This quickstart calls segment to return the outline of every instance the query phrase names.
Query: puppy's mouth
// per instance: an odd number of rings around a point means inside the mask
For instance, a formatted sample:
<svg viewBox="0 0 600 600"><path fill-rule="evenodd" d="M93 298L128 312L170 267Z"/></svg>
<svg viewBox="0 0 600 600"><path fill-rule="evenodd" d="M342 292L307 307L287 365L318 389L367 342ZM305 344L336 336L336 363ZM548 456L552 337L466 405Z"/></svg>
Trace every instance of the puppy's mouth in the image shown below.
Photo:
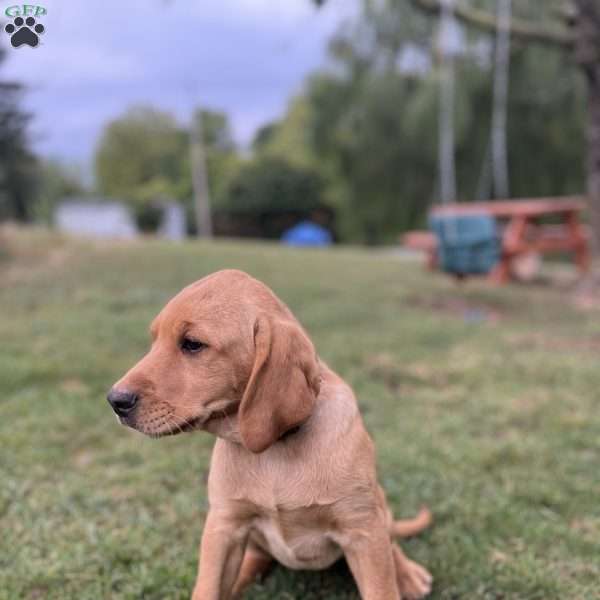
<svg viewBox="0 0 600 600"><path fill-rule="evenodd" d="M166 416L161 419L139 420L126 417L119 417L121 424L127 426L153 438L158 438L176 435L204 429L209 423L213 423L220 419L226 418L227 414L222 411L215 411L215 412L202 415L193 418L181 420L170 416Z"/></svg>
<svg viewBox="0 0 600 600"><path fill-rule="evenodd" d="M160 434L160 437L173 435L200 430L205 430L210 431L209 426L213 425L219 421L223 420L229 417L229 414L223 411L216 411L205 416L199 417L193 419L187 420L183 423L179 424L172 424L170 428L163 433Z"/></svg>

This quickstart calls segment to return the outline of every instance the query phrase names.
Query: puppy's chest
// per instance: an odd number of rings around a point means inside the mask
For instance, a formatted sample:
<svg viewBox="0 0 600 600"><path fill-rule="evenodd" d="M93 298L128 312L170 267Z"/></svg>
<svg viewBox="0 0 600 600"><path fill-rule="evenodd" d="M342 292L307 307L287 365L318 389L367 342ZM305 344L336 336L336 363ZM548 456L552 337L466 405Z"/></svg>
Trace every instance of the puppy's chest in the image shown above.
<svg viewBox="0 0 600 600"><path fill-rule="evenodd" d="M299 451L292 453L274 448L259 456L240 454L232 456L225 462L227 468L211 470L211 479L209 483L209 495L213 504L225 500L233 505L247 526L252 540L282 564L293 569L322 569L328 567L343 555L337 540L341 540L338 522L340 503L353 493L352 486L356 477L349 477L349 468L340 461L328 460L326 466L321 458L324 452Z"/></svg>
<svg viewBox="0 0 600 600"><path fill-rule="evenodd" d="M291 569L325 569L342 556L342 552L335 540L331 510L328 506L314 505L305 507L292 509L281 508L269 509L257 507L257 514L252 521L250 531L251 540L270 554L279 562Z"/></svg>

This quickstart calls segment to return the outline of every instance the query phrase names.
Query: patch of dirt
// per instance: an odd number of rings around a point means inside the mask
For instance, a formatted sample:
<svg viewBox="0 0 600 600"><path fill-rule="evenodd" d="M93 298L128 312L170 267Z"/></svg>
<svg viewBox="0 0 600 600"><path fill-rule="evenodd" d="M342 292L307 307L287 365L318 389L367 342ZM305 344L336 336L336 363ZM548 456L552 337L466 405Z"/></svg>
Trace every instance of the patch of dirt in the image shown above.
<svg viewBox="0 0 600 600"><path fill-rule="evenodd" d="M587 540L595 542L600 534L600 522L598 519L594 519L590 517L582 517L580 518L576 518L568 525L571 529L581 535Z"/></svg>
<svg viewBox="0 0 600 600"><path fill-rule="evenodd" d="M480 302L475 303L460 297L450 297L413 295L408 297L407 303L411 306L452 316L461 318L466 321L475 323L482 322L495 324L506 318L506 311L502 311L497 307L493 307Z"/></svg>
<svg viewBox="0 0 600 600"><path fill-rule="evenodd" d="M543 390L533 390L535 391L530 391L526 394L507 398L507 405L513 410L513 418L516 414L517 419L520 419L525 416L530 415L549 402L548 394Z"/></svg>
<svg viewBox="0 0 600 600"><path fill-rule="evenodd" d="M588 275L578 281L570 290L570 299L573 306L582 311L600 311L600 264L595 263L593 268Z"/></svg>
<svg viewBox="0 0 600 600"><path fill-rule="evenodd" d="M493 549L490 553L490 562L493 564L503 564L509 562L509 556L505 553L497 549Z"/></svg>
<svg viewBox="0 0 600 600"><path fill-rule="evenodd" d="M80 468L84 469L89 466L93 463L95 458L94 453L88 450L82 450L78 452L73 456L73 461L76 466Z"/></svg>
<svg viewBox="0 0 600 600"><path fill-rule="evenodd" d="M508 344L513 347L523 350L532 349L540 349L559 352L596 352L600 353L600 336L596 336L587 338L555 338L539 332L521 334L511 334L505 338Z"/></svg>
<svg viewBox="0 0 600 600"><path fill-rule="evenodd" d="M415 364L401 367L396 358L389 354L382 353L367 357L366 362L366 366L370 376L375 379L380 381L389 389L394 392L413 387L423 387L444 388L450 383L447 374L432 365L426 364Z"/></svg>

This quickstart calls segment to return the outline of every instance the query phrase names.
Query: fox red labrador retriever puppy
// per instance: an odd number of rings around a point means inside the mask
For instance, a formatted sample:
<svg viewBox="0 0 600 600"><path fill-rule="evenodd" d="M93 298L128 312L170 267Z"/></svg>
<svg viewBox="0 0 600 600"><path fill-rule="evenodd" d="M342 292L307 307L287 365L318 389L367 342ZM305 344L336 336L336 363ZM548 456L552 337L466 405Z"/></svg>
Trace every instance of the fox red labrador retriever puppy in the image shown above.
<svg viewBox="0 0 600 600"><path fill-rule="evenodd" d="M344 555L364 600L420 599L430 593L432 578L424 568L407 558L391 538L413 535L429 525L431 517L425 509L413 520L394 521L376 477L374 445L364 426L352 389L319 358L309 337L287 307L265 285L242 272L227 269L208 276L184 289L164 307L151 326L152 344L149 353L114 386L107 398L122 423L152 437L202 429L216 435L208 484L210 508L202 537L198 575L193 600L227 600L238 596L276 560L292 569L325 569Z"/></svg>

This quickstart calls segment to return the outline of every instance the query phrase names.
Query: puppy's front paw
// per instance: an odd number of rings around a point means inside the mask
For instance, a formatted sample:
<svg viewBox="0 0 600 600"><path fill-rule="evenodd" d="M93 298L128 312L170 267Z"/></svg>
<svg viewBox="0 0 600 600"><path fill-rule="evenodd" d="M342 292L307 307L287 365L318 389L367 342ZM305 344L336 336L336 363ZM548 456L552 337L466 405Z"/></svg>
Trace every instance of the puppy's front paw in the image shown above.
<svg viewBox="0 0 600 600"><path fill-rule="evenodd" d="M397 568L397 581L402 600L418 600L427 596L431 591L433 578L425 568L411 560L405 559L400 568Z"/></svg>

